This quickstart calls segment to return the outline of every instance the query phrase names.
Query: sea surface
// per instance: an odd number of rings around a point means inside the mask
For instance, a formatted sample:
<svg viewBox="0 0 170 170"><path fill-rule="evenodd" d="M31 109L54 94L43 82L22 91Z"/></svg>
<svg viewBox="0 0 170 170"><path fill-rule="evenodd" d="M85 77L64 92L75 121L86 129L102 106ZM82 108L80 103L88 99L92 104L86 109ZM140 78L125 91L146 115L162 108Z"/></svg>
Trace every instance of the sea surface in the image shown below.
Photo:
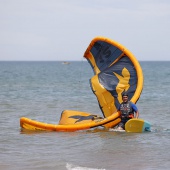
<svg viewBox="0 0 170 170"><path fill-rule="evenodd" d="M40 121L58 124L62 110L75 110L88 112L96 114L102 115L97 100L90 87L89 83L89 79L93 76L93 72L89 63L84 61L74 62L70 62L70 64L63 64L59 61L49 62L9 62L1 61L0 64L0 170L94 170L119 170L123 169L130 170L170 170L170 62L140 62L144 75L144 87L140 98L137 103L140 113L140 117L150 122L152 126L151 132L143 133L127 133L110 131L106 131L98 129L92 129L83 131L71 132L34 132L22 131L20 127L19 121L22 116Z"/></svg>

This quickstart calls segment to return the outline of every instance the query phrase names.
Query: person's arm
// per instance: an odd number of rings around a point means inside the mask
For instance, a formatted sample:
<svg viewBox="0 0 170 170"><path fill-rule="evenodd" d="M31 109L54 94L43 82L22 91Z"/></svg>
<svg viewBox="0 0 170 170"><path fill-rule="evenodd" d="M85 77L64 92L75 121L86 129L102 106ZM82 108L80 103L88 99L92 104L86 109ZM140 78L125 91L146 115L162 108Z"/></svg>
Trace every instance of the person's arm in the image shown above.
<svg viewBox="0 0 170 170"><path fill-rule="evenodd" d="M135 118L138 118L139 117L139 113L138 109L135 113Z"/></svg>
<svg viewBox="0 0 170 170"><path fill-rule="evenodd" d="M138 118L139 116L139 112L137 106L133 103L132 102L132 107L135 112L135 117L133 118Z"/></svg>

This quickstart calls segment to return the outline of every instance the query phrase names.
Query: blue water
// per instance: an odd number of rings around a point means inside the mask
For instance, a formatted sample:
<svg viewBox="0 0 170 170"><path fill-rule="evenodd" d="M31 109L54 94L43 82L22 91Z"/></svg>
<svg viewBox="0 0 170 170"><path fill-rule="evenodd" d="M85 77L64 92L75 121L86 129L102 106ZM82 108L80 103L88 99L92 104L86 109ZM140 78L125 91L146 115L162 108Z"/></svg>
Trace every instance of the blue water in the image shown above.
<svg viewBox="0 0 170 170"><path fill-rule="evenodd" d="M111 170L115 169L138 170L167 170L170 166L170 107L169 103L170 85L170 62L140 62L144 75L144 86L142 94L137 104L140 112L140 117L148 121L152 124L152 131L148 133L125 133L109 131L104 131L96 129L84 131L70 132L22 132L19 123L19 119L23 116L40 121L51 123L58 123L62 111L67 109L83 111L102 115L96 98L92 92L89 83L89 79L93 76L93 72L90 66L86 61L80 62L72 62L66 65L61 62L0 62L0 158L0 169L7 170L21 170L19 169L40 170L91 170L100 169Z"/></svg>

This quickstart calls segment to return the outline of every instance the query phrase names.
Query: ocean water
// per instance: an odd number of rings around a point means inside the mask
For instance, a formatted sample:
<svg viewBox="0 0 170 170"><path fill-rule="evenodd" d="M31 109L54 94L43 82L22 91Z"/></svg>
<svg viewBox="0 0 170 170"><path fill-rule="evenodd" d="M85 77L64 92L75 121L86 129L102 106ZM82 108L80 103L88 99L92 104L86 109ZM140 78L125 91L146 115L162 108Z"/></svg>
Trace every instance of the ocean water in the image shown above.
<svg viewBox="0 0 170 170"><path fill-rule="evenodd" d="M168 170L170 167L170 108L169 100L170 88L170 62L140 62L144 75L144 86L143 91L137 105L140 112L140 117L148 121L152 124L151 132L143 133L126 133L107 131L96 129L73 132L35 132L21 131L19 121L20 117L26 117L40 121L57 124L60 118L60 115L63 110L78 110L102 115L95 96L92 92L89 83L89 79L93 76L93 72L88 62L83 61L79 62L70 62L69 65L54 61L55 62L0 62L0 156L0 170L19 170L23 169L28 170L109 170L117 169L136 170Z"/></svg>

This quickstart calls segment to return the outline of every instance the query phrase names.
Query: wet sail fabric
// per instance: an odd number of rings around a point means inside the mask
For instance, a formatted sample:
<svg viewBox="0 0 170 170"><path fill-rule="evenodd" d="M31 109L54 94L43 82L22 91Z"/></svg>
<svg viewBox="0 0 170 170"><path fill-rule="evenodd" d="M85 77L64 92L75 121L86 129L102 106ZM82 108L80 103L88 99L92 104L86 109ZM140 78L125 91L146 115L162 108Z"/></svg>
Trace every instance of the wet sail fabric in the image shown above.
<svg viewBox="0 0 170 170"><path fill-rule="evenodd" d="M118 111L117 110L119 105L122 101L122 95L125 91L129 94L129 98L132 102L136 103L139 98L142 91L143 85L143 75L141 67L138 61L132 53L122 45L110 39L103 37L97 37L92 40L85 53L84 56L89 62L93 70L95 75L90 79L90 82L92 90L98 99L99 105L104 116L107 117Z"/></svg>

